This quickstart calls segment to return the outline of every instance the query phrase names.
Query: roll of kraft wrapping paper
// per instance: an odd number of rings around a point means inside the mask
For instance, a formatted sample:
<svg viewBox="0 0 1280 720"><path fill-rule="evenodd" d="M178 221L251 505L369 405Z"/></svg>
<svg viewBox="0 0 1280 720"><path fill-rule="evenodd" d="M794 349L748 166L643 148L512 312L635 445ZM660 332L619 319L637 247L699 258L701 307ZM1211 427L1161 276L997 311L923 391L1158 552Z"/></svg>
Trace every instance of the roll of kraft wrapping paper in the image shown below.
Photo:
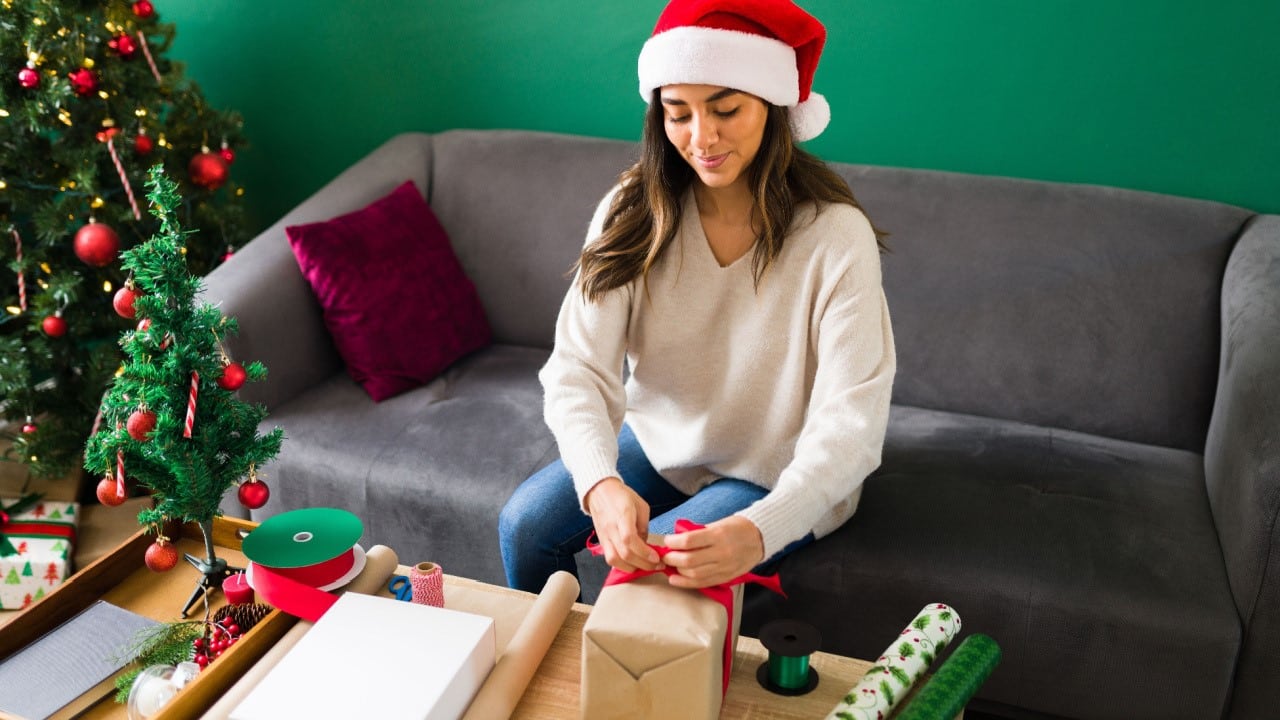
<svg viewBox="0 0 1280 720"><path fill-rule="evenodd" d="M827 720L880 720L889 716L891 711L925 672L941 650L957 635L961 627L960 616L946 604L937 603L926 606L900 634L897 640L886 649L860 681L827 716Z"/></svg>
<svg viewBox="0 0 1280 720"><path fill-rule="evenodd" d="M311 621L300 621L277 641L203 716L201 720L227 720L230 713L298 642L312 626ZM386 546L376 545L367 550L365 566L358 576L345 588L345 592L355 592L363 594L376 594L386 585L399 562L396 553Z"/></svg>
<svg viewBox="0 0 1280 720"><path fill-rule="evenodd" d="M493 720L509 718L515 709L573 606L580 589L577 579L568 572L558 571L550 577L463 717L463 720Z"/></svg>
<svg viewBox="0 0 1280 720"><path fill-rule="evenodd" d="M997 643L990 637L982 634L974 634L964 639L946 660L896 716L896 720L950 720L958 715L1000 662L1001 651Z"/></svg>
<svg viewBox="0 0 1280 720"><path fill-rule="evenodd" d="M360 519L348 511L333 508L307 508L277 515L265 521L244 538L241 549L250 561L247 576L250 585L268 603L283 611L314 623L336 602L336 596L326 591L342 586L358 575L365 563L365 552L356 542L364 530Z"/></svg>

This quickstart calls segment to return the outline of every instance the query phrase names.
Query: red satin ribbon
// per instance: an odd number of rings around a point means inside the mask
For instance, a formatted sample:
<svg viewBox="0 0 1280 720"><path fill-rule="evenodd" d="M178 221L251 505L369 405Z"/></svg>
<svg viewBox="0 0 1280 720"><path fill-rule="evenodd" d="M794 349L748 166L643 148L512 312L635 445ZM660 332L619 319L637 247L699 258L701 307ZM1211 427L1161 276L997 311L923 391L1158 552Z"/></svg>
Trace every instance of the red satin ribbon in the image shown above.
<svg viewBox="0 0 1280 720"><path fill-rule="evenodd" d="M317 589L337 580L351 570L354 564L354 548L334 558L315 565L293 568L274 568L252 563L254 588L266 602L287 613L315 623L337 601L337 595Z"/></svg>
<svg viewBox="0 0 1280 720"><path fill-rule="evenodd" d="M746 573L721 584L697 589L701 593L725 608L727 615L723 655L722 696L726 693L730 681L734 654L733 639L733 586L750 582L759 584L785 597L777 574L763 576L752 573ZM679 574L676 568L664 564L660 570L636 570L628 573L611 567L603 586L623 584L652 574L663 573L669 576ZM685 519L678 519L675 523L675 533L702 529L706 526ZM587 542L587 548L594 555L599 556L604 552L593 533ZM650 545L658 554L660 560L673 549L665 546Z"/></svg>
<svg viewBox="0 0 1280 720"><path fill-rule="evenodd" d="M72 524L53 522L23 521L7 521L0 525L0 540L8 540L10 536L16 537L23 536L58 538L67 539L73 546L76 538L76 529ZM0 550L0 557L17 553L15 548L11 553L6 550Z"/></svg>

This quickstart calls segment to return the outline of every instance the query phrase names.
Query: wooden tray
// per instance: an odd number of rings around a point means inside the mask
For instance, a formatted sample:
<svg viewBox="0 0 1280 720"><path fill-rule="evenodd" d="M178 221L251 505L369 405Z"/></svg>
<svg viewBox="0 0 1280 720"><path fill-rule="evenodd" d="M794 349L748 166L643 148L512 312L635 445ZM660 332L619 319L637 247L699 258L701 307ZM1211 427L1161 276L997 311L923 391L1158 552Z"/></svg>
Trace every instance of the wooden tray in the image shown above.
<svg viewBox="0 0 1280 720"><path fill-rule="evenodd" d="M7 657L100 599L158 621L169 622L182 619L180 612L199 579L199 572L183 560L172 572L156 574L145 567L145 551L155 538L141 529L110 553L73 575L41 601L37 602L0 630L0 660ZM155 718L162 720L182 720L199 717L223 694L296 622L296 618L275 609L176 695ZM213 525L216 554L233 566L245 567L239 532L253 529L257 523L228 518L216 518ZM114 687L110 687L80 718L127 718L127 706L113 702ZM185 524L174 534L179 552L204 557L202 533L196 524ZM220 591L209 600L211 614L226 603ZM203 617L203 603L199 603L191 610L191 619Z"/></svg>

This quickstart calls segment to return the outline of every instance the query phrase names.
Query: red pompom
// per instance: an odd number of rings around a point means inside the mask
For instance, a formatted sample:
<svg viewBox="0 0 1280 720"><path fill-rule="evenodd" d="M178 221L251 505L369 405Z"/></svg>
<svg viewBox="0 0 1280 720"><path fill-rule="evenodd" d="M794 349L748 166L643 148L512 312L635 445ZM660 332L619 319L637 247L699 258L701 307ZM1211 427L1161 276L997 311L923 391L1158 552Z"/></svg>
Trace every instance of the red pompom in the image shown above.
<svg viewBox="0 0 1280 720"><path fill-rule="evenodd" d="M111 506L118 506L126 500L126 496L117 493L118 487L118 482L113 478L109 476L102 478L96 488L97 499L104 505Z"/></svg>
<svg viewBox="0 0 1280 720"><path fill-rule="evenodd" d="M86 68L80 68L68 74L73 90L77 95L84 96L90 95L97 91L98 87L98 81L96 75L90 70Z"/></svg>
<svg viewBox="0 0 1280 720"><path fill-rule="evenodd" d="M45 334L51 337L61 337L65 335L67 331L67 323L61 316L57 315L45 317L42 323L42 328Z"/></svg>
<svg viewBox="0 0 1280 720"><path fill-rule="evenodd" d="M40 83L40 77L38 72L35 68L27 66L21 69L18 73L18 79L21 86L27 89L33 89L38 87Z"/></svg>
<svg viewBox="0 0 1280 720"><path fill-rule="evenodd" d="M141 293L126 285L118 290L113 299L113 306L118 315L126 319L132 319L136 317L136 310L134 304Z"/></svg>
<svg viewBox="0 0 1280 720"><path fill-rule="evenodd" d="M153 4L148 0L140 0L132 5L132 10L136 17L147 19L152 17L155 13Z"/></svg>
<svg viewBox="0 0 1280 720"><path fill-rule="evenodd" d="M149 435L155 428L157 421L157 417L155 413L148 410L139 409L134 411L127 420L127 432L134 440L141 441L145 441L149 439Z"/></svg>
<svg viewBox="0 0 1280 720"><path fill-rule="evenodd" d="M180 557L176 547L166 538L162 537L148 547L145 556L145 562L148 568L154 572L167 572L175 567Z"/></svg>
<svg viewBox="0 0 1280 720"><path fill-rule="evenodd" d="M206 151L195 155L191 160L188 167L189 176L193 184L210 191L216 190L225 183L229 175L229 170L226 160L218 154Z"/></svg>
<svg viewBox="0 0 1280 720"><path fill-rule="evenodd" d="M246 507L250 509L257 509L262 507L268 501L270 493L269 489L266 483L257 479L241 483L238 493L239 501Z"/></svg>
<svg viewBox="0 0 1280 720"><path fill-rule="evenodd" d="M154 144L153 140L148 136L144 134L138 134L134 140L134 149L137 154L146 156L153 150Z"/></svg>
<svg viewBox="0 0 1280 720"><path fill-rule="evenodd" d="M102 223L92 222L78 229L74 241L74 250L77 257L87 264L96 267L104 267L114 262L117 258L120 247L119 237L112 228Z"/></svg>
<svg viewBox="0 0 1280 720"><path fill-rule="evenodd" d="M224 366L223 371L216 381L219 386L224 389L233 392L241 388L246 380L246 372L243 366L236 362L231 362Z"/></svg>

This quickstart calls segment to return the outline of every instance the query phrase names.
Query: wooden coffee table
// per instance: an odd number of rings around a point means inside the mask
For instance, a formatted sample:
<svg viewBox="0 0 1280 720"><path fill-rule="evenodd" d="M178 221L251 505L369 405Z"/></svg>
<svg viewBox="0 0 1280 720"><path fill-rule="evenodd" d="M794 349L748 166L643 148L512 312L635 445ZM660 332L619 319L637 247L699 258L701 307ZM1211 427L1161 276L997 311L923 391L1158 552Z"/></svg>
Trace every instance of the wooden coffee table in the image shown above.
<svg viewBox="0 0 1280 720"><path fill-rule="evenodd" d="M820 683L810 694L787 698L768 692L756 682L756 670L767 658L767 652L755 638L740 637L737 645L733 672L721 715L725 719L747 718L763 720L812 720L825 717L866 672L872 663L821 652L813 654L810 662L820 676ZM576 603L516 709L513 718L523 720L563 720L578 718L582 627L592 607ZM494 617L499 652L510 639L536 595L453 576L445 575L446 607ZM409 567L401 566L396 572L408 576Z"/></svg>

